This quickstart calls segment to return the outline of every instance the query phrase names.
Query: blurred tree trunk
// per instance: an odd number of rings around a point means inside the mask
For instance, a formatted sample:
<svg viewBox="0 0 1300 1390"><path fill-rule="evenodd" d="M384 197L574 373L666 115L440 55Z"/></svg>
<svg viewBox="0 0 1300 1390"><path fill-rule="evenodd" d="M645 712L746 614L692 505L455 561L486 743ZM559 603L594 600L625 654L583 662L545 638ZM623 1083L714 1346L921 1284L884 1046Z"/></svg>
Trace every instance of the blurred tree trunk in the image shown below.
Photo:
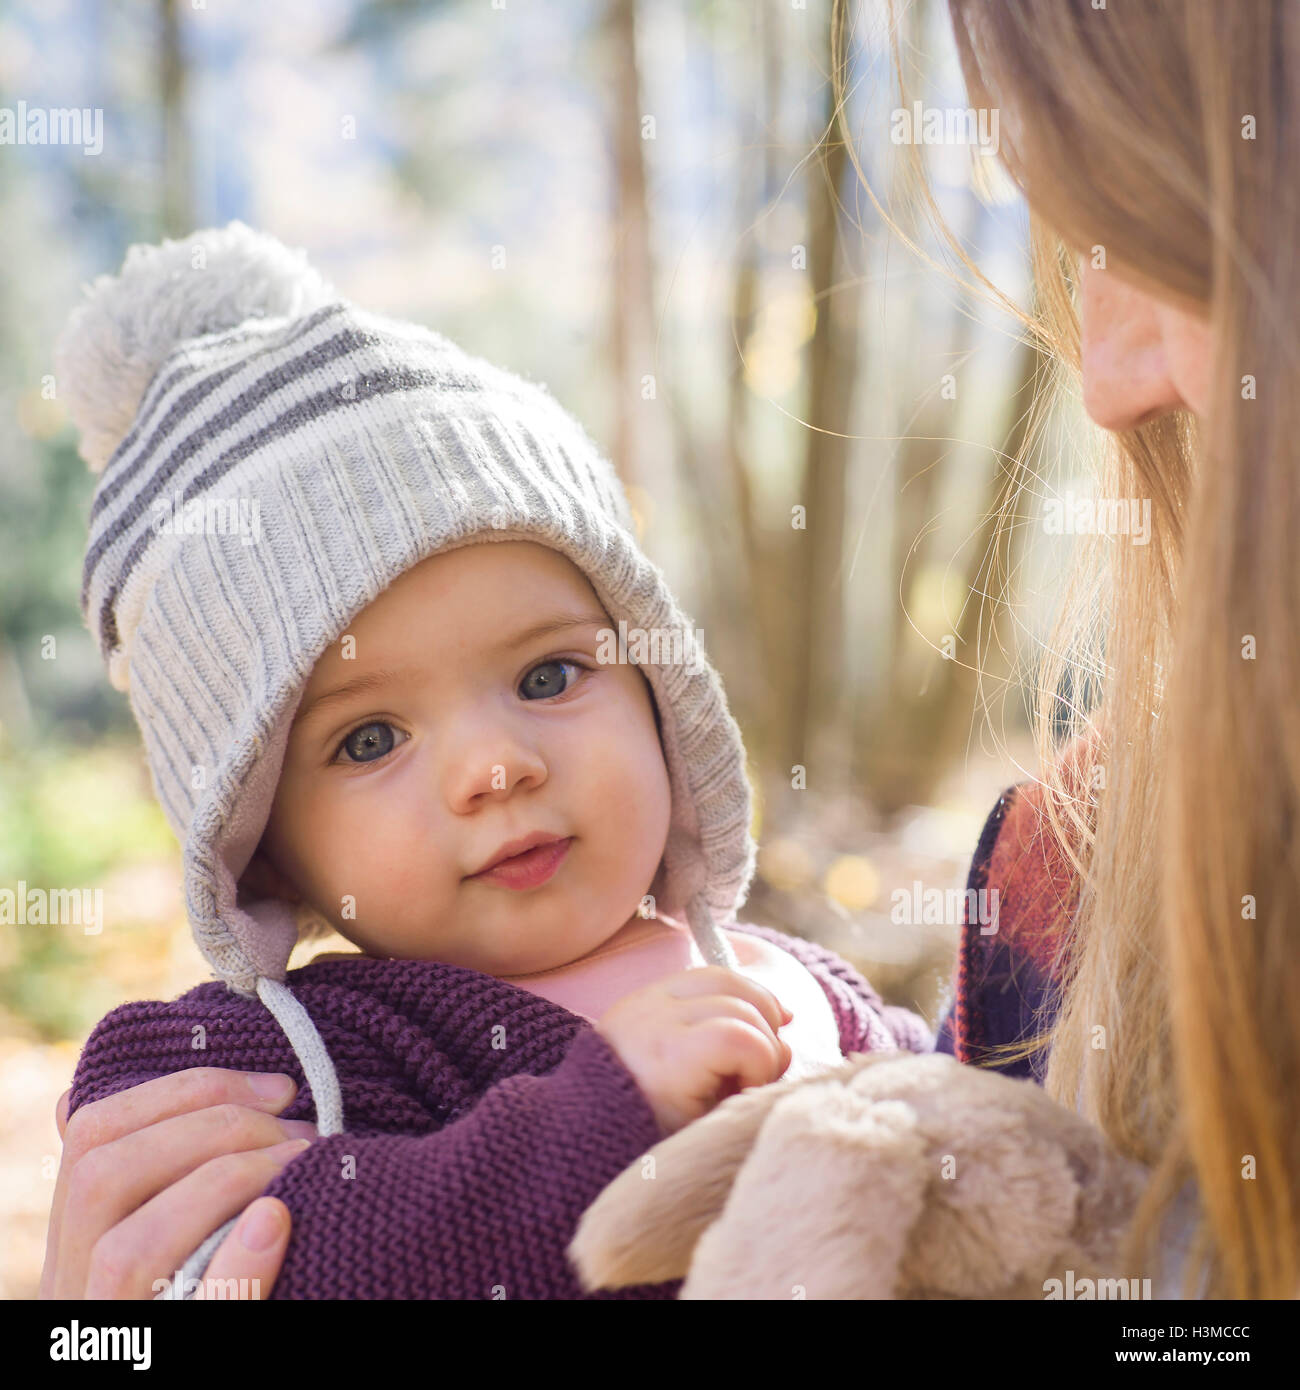
<svg viewBox="0 0 1300 1390"><path fill-rule="evenodd" d="M0 630L0 734L12 744L21 747L24 739L34 731L33 711L27 694L21 666L13 649L3 630Z"/></svg>
<svg viewBox="0 0 1300 1390"><path fill-rule="evenodd" d="M191 154L185 112L186 72L176 0L160 0L161 35L160 56L160 99L163 141L162 209L163 235L170 237L184 237L194 230L191 182Z"/></svg>
<svg viewBox="0 0 1300 1390"><path fill-rule="evenodd" d="M1009 415L972 536L952 563L963 568L965 599L951 631L953 658L930 649L906 615L919 611L935 573L933 530L938 519L946 459L954 446L955 402L944 397L941 383L930 388L916 414L902 421L892 528L893 573L897 575L901 602L892 629L887 669L874 699L860 700L854 744L860 775L876 805L886 814L929 799L962 747L962 735L969 730L978 684L977 664L983 667L986 682L1004 678L1009 669L996 642L998 606L1024 527L1012 526L995 536L998 513L1009 501L1016 459L1025 444L1025 427L1036 386L1037 351L1023 342L1013 363ZM971 347L975 323L972 305L958 311L947 353L951 374L958 379ZM905 233L914 240L924 240L906 191L907 160L895 162L891 204ZM900 18L904 48L923 48L930 0L917 0ZM963 199L961 221L953 229L959 241L979 247L984 209L974 196ZM923 323L929 276L912 280L909 319L914 326Z"/></svg>
<svg viewBox="0 0 1300 1390"><path fill-rule="evenodd" d="M937 518L946 460L952 449L957 406L937 381L926 393L923 403L905 423L906 432L898 447L897 488L894 500L891 574L896 574L900 600L892 628L888 659L866 754L874 800L888 812L916 798L908 787L928 783L927 767L945 756L926 721L939 717L947 683L957 663L932 656L906 615L916 611L923 584L930 584L933 572L928 561L934 547L928 530ZM956 379L970 348L972 318L969 311L957 315L948 361ZM913 312L913 323L920 321L920 312Z"/></svg>
<svg viewBox="0 0 1300 1390"><path fill-rule="evenodd" d="M748 429L751 395L746 375L746 349L756 322L761 287L760 240L752 221L741 239L742 251L736 263L731 300L731 331L736 347L728 380L726 426L723 454L740 543L734 558L742 580L736 612L742 614L751 665L758 678L748 683L751 734L763 773L770 772L779 742L778 731L788 726L790 711L777 678L786 641L786 604L781 575L790 533L784 525L770 538L756 513L750 474ZM777 18L766 5L752 11L758 32L756 48L762 71L758 109L752 110L742 148L759 152L757 197L752 204L766 210L779 179L774 123L779 123L782 67ZM781 773L781 782L788 782L788 773Z"/></svg>
<svg viewBox="0 0 1300 1390"><path fill-rule="evenodd" d="M613 462L646 521L646 538L657 560L671 575L679 575L682 549L677 513L670 383L659 380L650 220L648 211L645 144L659 135L652 113L643 112L636 40L636 0L610 0L605 22L613 59L612 126L615 170L612 255L611 334L617 410L613 428Z"/></svg>
<svg viewBox="0 0 1300 1390"><path fill-rule="evenodd" d="M833 90L826 82L825 133L809 169L809 225L808 266L818 312L807 356L807 439L799 501L806 509L806 530L794 530L796 564L791 576L795 618L788 669L790 720L789 764L819 769L819 790L832 790L846 780L851 737L845 716L848 705L843 662L843 533L852 395L860 368L858 349L859 279L855 276L836 284L841 265L839 225L840 194L849 160L834 117ZM828 25L825 36L828 71L831 33Z"/></svg>

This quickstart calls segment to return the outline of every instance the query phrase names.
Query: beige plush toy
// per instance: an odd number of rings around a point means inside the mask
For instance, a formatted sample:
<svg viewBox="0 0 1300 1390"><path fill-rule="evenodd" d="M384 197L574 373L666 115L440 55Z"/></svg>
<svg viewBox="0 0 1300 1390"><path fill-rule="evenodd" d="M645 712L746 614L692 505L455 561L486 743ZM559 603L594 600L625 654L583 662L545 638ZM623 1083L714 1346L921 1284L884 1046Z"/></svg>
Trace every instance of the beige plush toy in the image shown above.
<svg viewBox="0 0 1300 1390"><path fill-rule="evenodd" d="M682 1299L1045 1298L1050 1279L1072 1280L1076 1298L1088 1279L1138 1277L1139 1271L1117 1269L1120 1241L1134 1208L1145 1170L1116 1154L1098 1130L1049 1098L1036 1083L961 1064L943 1054L855 1054L833 1072L743 1091L659 1144L617 1177L585 1212L568 1252L587 1289L685 1278Z"/></svg>

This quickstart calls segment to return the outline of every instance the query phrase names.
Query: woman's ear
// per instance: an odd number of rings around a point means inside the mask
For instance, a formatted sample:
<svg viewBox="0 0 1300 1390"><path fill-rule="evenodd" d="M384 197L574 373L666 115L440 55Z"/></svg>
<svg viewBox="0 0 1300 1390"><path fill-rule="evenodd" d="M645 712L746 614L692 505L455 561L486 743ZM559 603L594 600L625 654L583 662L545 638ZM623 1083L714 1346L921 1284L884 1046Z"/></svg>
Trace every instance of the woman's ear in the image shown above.
<svg viewBox="0 0 1300 1390"><path fill-rule="evenodd" d="M238 882L237 900L241 902L255 901L268 898L277 898L292 903L302 902L301 895L289 879L273 866L260 844Z"/></svg>

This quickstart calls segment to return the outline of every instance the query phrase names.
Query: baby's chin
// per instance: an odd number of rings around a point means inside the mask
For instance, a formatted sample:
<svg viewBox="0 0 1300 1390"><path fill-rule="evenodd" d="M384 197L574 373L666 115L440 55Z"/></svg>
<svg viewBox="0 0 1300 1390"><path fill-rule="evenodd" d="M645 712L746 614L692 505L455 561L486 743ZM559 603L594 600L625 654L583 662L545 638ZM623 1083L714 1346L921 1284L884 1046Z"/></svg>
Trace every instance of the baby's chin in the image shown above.
<svg viewBox="0 0 1300 1390"><path fill-rule="evenodd" d="M569 966L598 948L602 943L579 950L572 945L560 945L552 949L513 953L509 957L493 960L490 969L486 966L476 967L498 978L511 980L549 972Z"/></svg>
<svg viewBox="0 0 1300 1390"><path fill-rule="evenodd" d="M375 936L338 929L351 946L370 958L418 960L460 966L502 979L524 977L564 968L607 946L617 935L645 930L647 924L634 908L628 913L617 909L609 920L583 921L572 904L554 904L556 910L528 913L526 901L499 904L504 911L493 913L479 902L459 920L443 920L435 925L413 924L393 934Z"/></svg>
<svg viewBox="0 0 1300 1390"><path fill-rule="evenodd" d="M501 979L517 979L569 967L608 945L628 924L627 918L621 916L618 921L603 928L595 928L586 932L565 932L556 940L531 942L526 948L521 942L514 942L488 960L473 967Z"/></svg>

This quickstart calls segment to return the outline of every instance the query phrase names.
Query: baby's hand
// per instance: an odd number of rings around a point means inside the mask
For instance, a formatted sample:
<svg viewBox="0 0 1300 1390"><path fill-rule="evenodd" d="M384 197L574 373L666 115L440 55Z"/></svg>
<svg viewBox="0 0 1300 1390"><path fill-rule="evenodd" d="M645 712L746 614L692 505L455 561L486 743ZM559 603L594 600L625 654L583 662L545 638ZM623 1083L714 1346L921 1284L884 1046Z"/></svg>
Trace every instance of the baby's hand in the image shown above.
<svg viewBox="0 0 1300 1390"><path fill-rule="evenodd" d="M611 1006L594 1025L638 1082L667 1136L703 1115L734 1091L776 1081L790 1065L792 1051L776 1032L793 1017L769 990L751 979L718 965L676 972L628 994Z"/></svg>

